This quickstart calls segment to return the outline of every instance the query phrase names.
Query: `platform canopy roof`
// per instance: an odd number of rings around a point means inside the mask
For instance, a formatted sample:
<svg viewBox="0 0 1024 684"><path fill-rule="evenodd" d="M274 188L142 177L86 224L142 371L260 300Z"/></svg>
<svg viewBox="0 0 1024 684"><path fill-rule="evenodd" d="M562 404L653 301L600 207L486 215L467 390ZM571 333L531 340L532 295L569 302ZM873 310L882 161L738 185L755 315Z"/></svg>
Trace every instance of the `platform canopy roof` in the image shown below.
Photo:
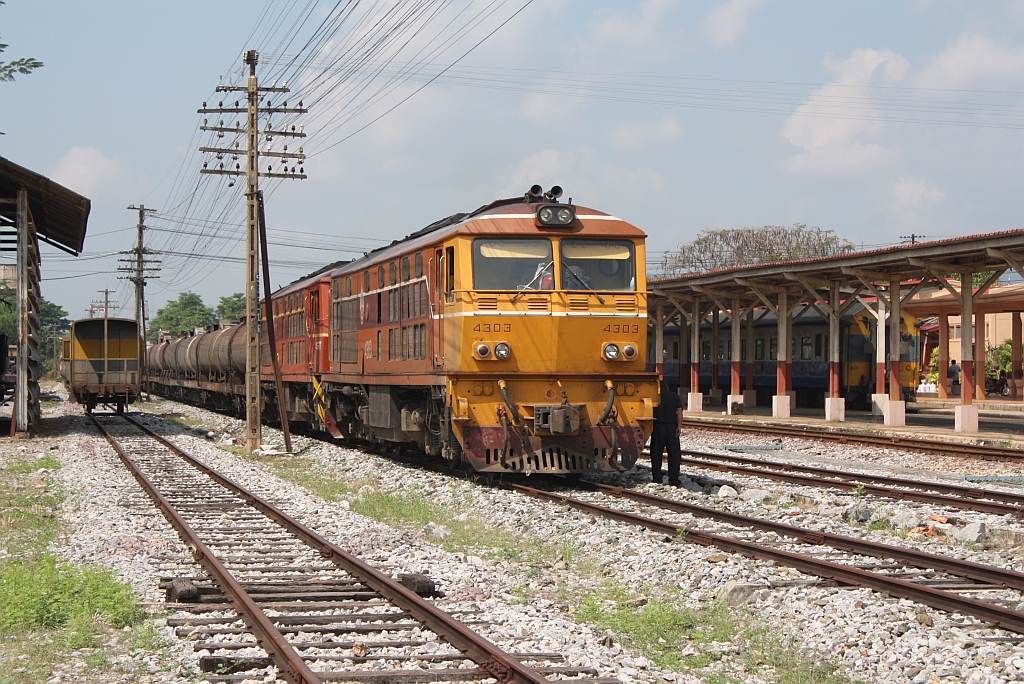
<svg viewBox="0 0 1024 684"><path fill-rule="evenodd" d="M28 194L29 210L39 238L49 244L77 256L83 250L88 218L91 207L90 200L39 174L0 157L0 200L11 200L16 198L20 189L25 189ZM12 218L16 209L12 204L0 204L0 213Z"/></svg>
<svg viewBox="0 0 1024 684"><path fill-rule="evenodd" d="M995 313L1024 312L1024 282L1000 287L993 287L975 298L973 304L973 312L987 314ZM958 317L961 313L961 303L950 292L939 292L923 293L904 304L904 311L918 318L943 314Z"/></svg>
<svg viewBox="0 0 1024 684"><path fill-rule="evenodd" d="M702 294L709 294L723 301L736 297L746 301L757 298L756 291L764 293L784 291L825 289L837 283L847 291L858 290L865 281L882 286L893 281L928 280L916 290L944 288L938 280L944 276L967 271L975 273L1013 268L1024 278L1024 229L1013 230L856 252L833 256L741 266L650 281L648 286L653 292L652 303L665 298L691 299Z"/></svg>

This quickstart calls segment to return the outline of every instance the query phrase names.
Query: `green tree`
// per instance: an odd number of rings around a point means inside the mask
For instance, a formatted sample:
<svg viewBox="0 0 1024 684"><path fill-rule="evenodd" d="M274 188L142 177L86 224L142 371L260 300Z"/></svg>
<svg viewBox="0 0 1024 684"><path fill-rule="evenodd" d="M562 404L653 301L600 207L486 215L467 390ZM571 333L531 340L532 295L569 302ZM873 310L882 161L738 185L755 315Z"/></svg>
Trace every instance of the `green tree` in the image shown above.
<svg viewBox="0 0 1024 684"><path fill-rule="evenodd" d="M21 58L6 62L0 61L0 82L14 81L16 73L26 75L30 73L34 70L43 66L42 62L33 58ZM0 53L4 52L8 45L0 42ZM0 0L0 5L6 4Z"/></svg>
<svg viewBox="0 0 1024 684"><path fill-rule="evenodd" d="M159 338L162 333L169 333L175 335L210 325L213 321L213 310L206 306L199 295L191 292L184 292L179 294L178 299L169 301L163 308L158 310L156 315L151 321L149 327L149 338L152 342Z"/></svg>
<svg viewBox="0 0 1024 684"><path fill-rule="evenodd" d="M42 371L46 374L54 368L54 360L58 353L60 340L64 333L70 330L70 322L67 311L60 306L40 297L40 325L38 345L39 346ZM16 342L17 334L17 318L16 297L14 291L5 287L0 293L0 334L6 335L10 343Z"/></svg>
<svg viewBox="0 0 1024 684"><path fill-rule="evenodd" d="M246 314L246 301L244 293L239 292L226 297L221 297L215 313L217 319L240 320Z"/></svg>

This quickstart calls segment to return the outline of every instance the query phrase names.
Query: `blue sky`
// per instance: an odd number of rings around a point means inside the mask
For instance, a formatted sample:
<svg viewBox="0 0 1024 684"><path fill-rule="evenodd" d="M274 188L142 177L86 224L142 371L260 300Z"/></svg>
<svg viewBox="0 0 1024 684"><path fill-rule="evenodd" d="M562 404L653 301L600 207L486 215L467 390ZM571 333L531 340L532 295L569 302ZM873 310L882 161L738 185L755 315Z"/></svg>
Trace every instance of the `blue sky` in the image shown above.
<svg viewBox="0 0 1024 684"><path fill-rule="evenodd" d="M290 281L318 264L345 258L409 233L439 218L524 191L533 182L562 185L575 202L618 215L648 232L651 258L705 229L800 223L821 226L864 246L891 244L912 232L937 238L1022 227L1021 161L1024 144L1024 4L1016 2L776 2L765 0L606 2L598 0L536 0L453 69L380 120L343 142L338 142L422 85L411 81L336 130L311 125L308 149L331 148L306 161L307 180L272 185L267 207L275 285ZM94 200L84 258L74 261L45 250L43 294L78 317L103 287L119 288L119 301L131 312L129 289L113 275L117 256L101 256L132 246L136 216L125 207L142 202L161 211L148 238L154 246L182 254L239 256L243 245L230 239L244 216L240 201L221 179L204 179L201 196L224 195L218 204L184 203L184 189L200 187L196 108L238 69L242 50L252 46L273 54L290 23L265 20L252 35L261 11L289 10L293 2L78 2L11 0L0 8L0 40L11 45L2 58L33 56L46 67L0 86L0 155L54 178ZM209 304L242 288L243 269L232 261L168 255L162 277L150 288L151 312L184 289L200 293ZM526 1L510 0L435 63L444 67ZM325 101L309 120L324 121L338 102Z"/></svg>

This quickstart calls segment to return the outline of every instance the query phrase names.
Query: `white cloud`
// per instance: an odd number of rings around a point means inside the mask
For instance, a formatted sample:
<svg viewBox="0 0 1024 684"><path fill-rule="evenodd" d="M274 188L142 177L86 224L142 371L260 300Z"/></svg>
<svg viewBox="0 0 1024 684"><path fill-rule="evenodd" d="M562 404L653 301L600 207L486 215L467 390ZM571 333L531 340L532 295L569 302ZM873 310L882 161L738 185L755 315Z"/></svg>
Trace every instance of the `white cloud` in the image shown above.
<svg viewBox="0 0 1024 684"><path fill-rule="evenodd" d="M713 9L704 20L702 27L704 36L713 47L720 49L732 47L746 30L752 14L764 4L764 0L728 0Z"/></svg>
<svg viewBox="0 0 1024 684"><path fill-rule="evenodd" d="M613 55L620 59L627 55L631 58L642 57L647 60L658 60L679 55L680 41L667 38L664 34L670 22L666 22L666 14L678 5L678 0L645 0L636 12L629 13L613 12L603 13L603 17L594 23L580 45L581 51L599 58Z"/></svg>
<svg viewBox="0 0 1024 684"><path fill-rule="evenodd" d="M904 212L929 204L935 203L945 196L940 190L925 179L905 176L893 183L891 190L894 202L894 207L897 211Z"/></svg>
<svg viewBox="0 0 1024 684"><path fill-rule="evenodd" d="M957 88L968 86L975 88L983 84L999 83L1012 80L1019 84L1024 70L1024 48L1005 47L982 35L965 35L958 39L944 51L930 60L915 79L915 86L929 88Z"/></svg>
<svg viewBox="0 0 1024 684"><path fill-rule="evenodd" d="M622 150L634 152L658 146L675 140L681 137L684 128L676 118L667 117L657 121L634 121L621 124L612 131L610 138L612 145Z"/></svg>
<svg viewBox="0 0 1024 684"><path fill-rule="evenodd" d="M129 174L127 167L116 157L105 157L99 149L85 146L74 146L59 162L56 169L51 176L55 181L77 193L90 198L126 180Z"/></svg>
<svg viewBox="0 0 1024 684"><path fill-rule="evenodd" d="M889 163L896 156L893 149L877 142L884 128L880 113L869 104L869 85L893 85L903 82L909 69L907 59L888 50L856 49L847 60L838 61L829 53L823 64L836 75L834 80L808 97L787 120L781 131L783 137L803 151L785 160L786 169L796 174L821 175L854 175L875 170ZM836 118L837 107L846 118Z"/></svg>
<svg viewBox="0 0 1024 684"><path fill-rule="evenodd" d="M588 166L592 156L588 150L572 151L564 151L551 148L546 148L521 160L509 176L509 180L505 187L505 194L510 197L521 193L537 182L545 187L556 184L568 187L570 178L578 176L582 167Z"/></svg>

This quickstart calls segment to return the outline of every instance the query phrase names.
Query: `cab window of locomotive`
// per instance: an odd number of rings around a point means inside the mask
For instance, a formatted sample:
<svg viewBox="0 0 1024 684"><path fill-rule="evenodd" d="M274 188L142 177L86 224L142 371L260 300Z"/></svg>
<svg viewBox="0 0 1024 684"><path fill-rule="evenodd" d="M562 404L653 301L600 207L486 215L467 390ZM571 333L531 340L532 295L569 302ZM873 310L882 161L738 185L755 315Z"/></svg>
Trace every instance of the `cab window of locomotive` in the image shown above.
<svg viewBox="0 0 1024 684"><path fill-rule="evenodd" d="M414 264L415 270L415 277L419 278L423 276L423 256L422 252L417 252L415 255L415 260Z"/></svg>
<svg viewBox="0 0 1024 684"><path fill-rule="evenodd" d="M480 290L554 290L552 246L549 239L478 239L473 242L473 264L474 288Z"/></svg>
<svg viewBox="0 0 1024 684"><path fill-rule="evenodd" d="M569 290L628 291L636 290L636 277L633 242L628 241L563 239L560 244L561 260L561 281L563 289Z"/></svg>
<svg viewBox="0 0 1024 684"><path fill-rule="evenodd" d="M410 278L410 272L411 268L410 263L410 257L407 256L402 258L402 280L407 282Z"/></svg>

